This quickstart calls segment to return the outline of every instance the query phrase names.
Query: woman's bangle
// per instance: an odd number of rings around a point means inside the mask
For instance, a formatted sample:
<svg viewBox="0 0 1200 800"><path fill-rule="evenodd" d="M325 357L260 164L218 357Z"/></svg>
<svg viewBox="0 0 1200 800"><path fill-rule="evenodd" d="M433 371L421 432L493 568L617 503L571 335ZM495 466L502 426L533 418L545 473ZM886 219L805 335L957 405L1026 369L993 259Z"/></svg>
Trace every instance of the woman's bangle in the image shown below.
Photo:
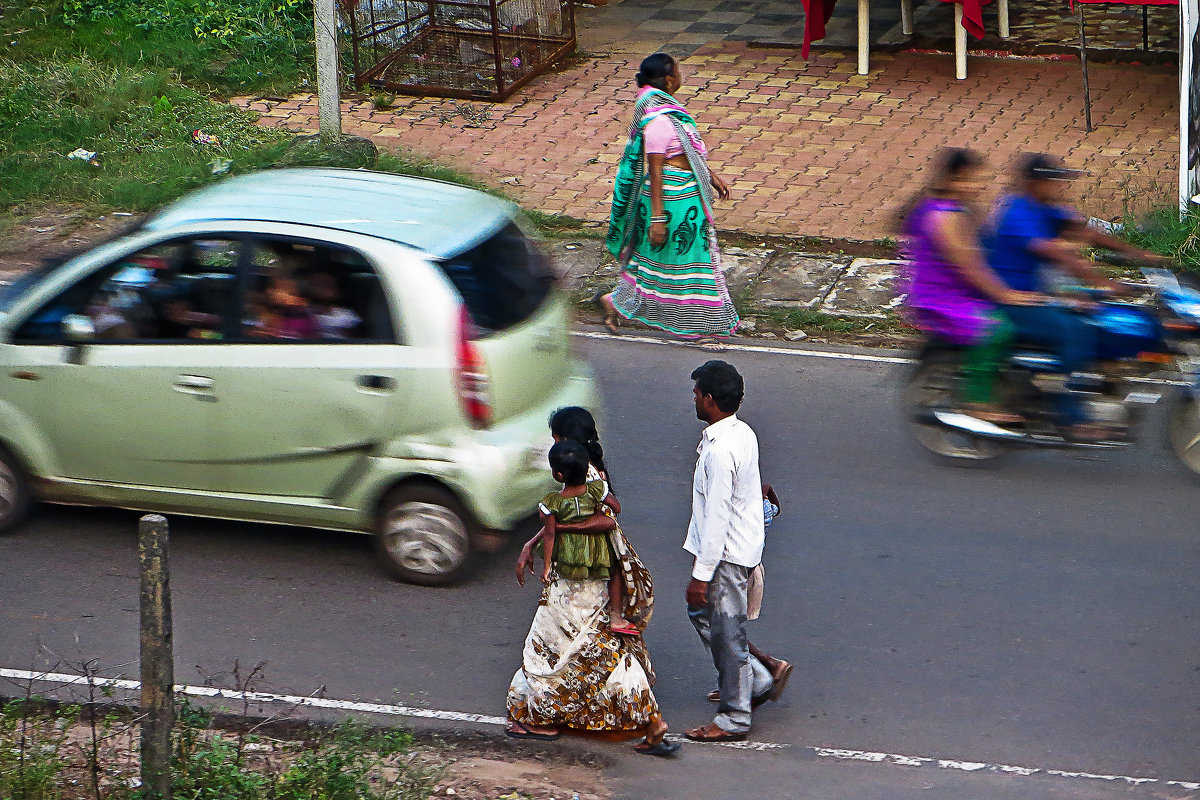
<svg viewBox="0 0 1200 800"><path fill-rule="evenodd" d="M663 223L664 224L668 222L669 218L667 215L661 215L657 216L650 216L650 223L653 224Z"/></svg>

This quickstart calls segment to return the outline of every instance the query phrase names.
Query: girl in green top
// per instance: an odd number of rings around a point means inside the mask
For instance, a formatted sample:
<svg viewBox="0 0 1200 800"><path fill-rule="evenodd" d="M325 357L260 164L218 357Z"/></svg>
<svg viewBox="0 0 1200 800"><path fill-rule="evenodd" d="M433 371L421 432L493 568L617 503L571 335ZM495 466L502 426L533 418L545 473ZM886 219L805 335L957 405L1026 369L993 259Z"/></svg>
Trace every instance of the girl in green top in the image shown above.
<svg viewBox="0 0 1200 800"><path fill-rule="evenodd" d="M549 461L554 477L563 484L562 490L546 495L539 504L539 511L544 528L540 542L544 557L543 583L550 584L552 570L570 580L596 579L609 581L609 632L637 635L638 631L625 618L622 611L624 600L622 586L618 571L613 568L614 558L608 535L556 531L557 524L580 522L590 517L604 505L615 511L618 507L605 479L587 481L589 460L588 451L577 442L565 440L554 444L549 453Z"/></svg>

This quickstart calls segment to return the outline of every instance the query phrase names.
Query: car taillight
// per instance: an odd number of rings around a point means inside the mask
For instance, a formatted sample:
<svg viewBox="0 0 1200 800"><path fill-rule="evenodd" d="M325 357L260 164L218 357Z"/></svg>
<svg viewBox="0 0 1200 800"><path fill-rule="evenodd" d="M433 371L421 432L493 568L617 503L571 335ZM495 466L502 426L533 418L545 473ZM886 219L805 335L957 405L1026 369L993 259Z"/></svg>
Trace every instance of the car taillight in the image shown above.
<svg viewBox="0 0 1200 800"><path fill-rule="evenodd" d="M483 355L474 340L475 328L467 309L462 307L458 329L457 354L457 383L460 401L471 425L477 428L486 428L492 424L492 412L488 389L489 380Z"/></svg>

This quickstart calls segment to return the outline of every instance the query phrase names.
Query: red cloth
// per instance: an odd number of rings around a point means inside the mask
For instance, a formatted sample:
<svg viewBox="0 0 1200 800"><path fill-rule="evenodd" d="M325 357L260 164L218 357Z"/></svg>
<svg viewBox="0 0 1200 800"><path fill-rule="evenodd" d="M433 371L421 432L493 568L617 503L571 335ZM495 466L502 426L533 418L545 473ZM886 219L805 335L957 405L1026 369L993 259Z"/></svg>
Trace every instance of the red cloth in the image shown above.
<svg viewBox="0 0 1200 800"><path fill-rule="evenodd" d="M802 0L805 16L804 38L801 52L802 58L807 59L809 54L811 42L823 39L825 35L825 27L832 15L835 0Z"/></svg>
<svg viewBox="0 0 1200 800"><path fill-rule="evenodd" d="M961 2L963 6L963 16L962 25L974 38L979 39L983 38L985 31L983 23L983 6L992 0L943 0L947 2Z"/></svg>

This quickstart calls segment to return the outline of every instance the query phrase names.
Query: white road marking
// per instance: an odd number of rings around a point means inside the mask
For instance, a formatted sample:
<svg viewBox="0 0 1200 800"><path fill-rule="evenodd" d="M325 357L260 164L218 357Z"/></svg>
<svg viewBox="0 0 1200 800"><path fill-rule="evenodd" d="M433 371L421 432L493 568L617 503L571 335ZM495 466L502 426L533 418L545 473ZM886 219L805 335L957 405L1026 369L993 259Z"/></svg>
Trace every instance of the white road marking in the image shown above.
<svg viewBox="0 0 1200 800"><path fill-rule="evenodd" d="M1054 769L955 760L838 748L801 746L801 750L810 751L818 757L869 762L916 768L934 765L939 769L973 772L991 772L1026 777L1042 774L1062 778L1091 781L1122 782L1131 786L1156 784L1200 792L1200 781L1191 781L1067 771ZM508 723L504 717L394 705L262 692L248 692L199 686L175 685L175 693L187 696L227 699L253 703L272 703L366 713L502 726ZM51 683L60 687L87 685L140 692L140 681L106 677L0 668L0 678L27 683ZM754 741L711 744L732 749L762 752L789 749L790 744ZM667 739L683 742L686 738L670 733Z"/></svg>
<svg viewBox="0 0 1200 800"><path fill-rule="evenodd" d="M712 351L718 354L725 351L734 352L746 352L809 358L818 358L904 365L917 364L917 359L895 356L887 356L794 348L749 344L722 343L719 350ZM625 335L615 335L607 333L587 331L573 331L571 335L589 339L685 347L700 349L705 348L693 343L647 336ZM1147 377L1129 377L1128 381L1135 383L1176 386L1192 386L1192 381Z"/></svg>
<svg viewBox="0 0 1200 800"><path fill-rule="evenodd" d="M898 364L911 364L916 362L912 359L901 357L836 352L804 349L730 343L722 342L716 352L747 352L816 358ZM585 331L574 331L573 335L588 339L687 347L695 349L706 349L701 346L693 343L646 336L622 335Z"/></svg>
<svg viewBox="0 0 1200 800"><path fill-rule="evenodd" d="M922 767L928 764L935 764L937 768L967 772L993 772L1026 777L1043 774L1056 777L1094 781L1121 782L1133 786L1156 784L1179 787L1192 791L1200 791L1200 782L1169 780L1154 778L1067 771L1052 769L945 759L936 759L898 754L830 748L812 747L818 757L885 763L902 766Z"/></svg>

